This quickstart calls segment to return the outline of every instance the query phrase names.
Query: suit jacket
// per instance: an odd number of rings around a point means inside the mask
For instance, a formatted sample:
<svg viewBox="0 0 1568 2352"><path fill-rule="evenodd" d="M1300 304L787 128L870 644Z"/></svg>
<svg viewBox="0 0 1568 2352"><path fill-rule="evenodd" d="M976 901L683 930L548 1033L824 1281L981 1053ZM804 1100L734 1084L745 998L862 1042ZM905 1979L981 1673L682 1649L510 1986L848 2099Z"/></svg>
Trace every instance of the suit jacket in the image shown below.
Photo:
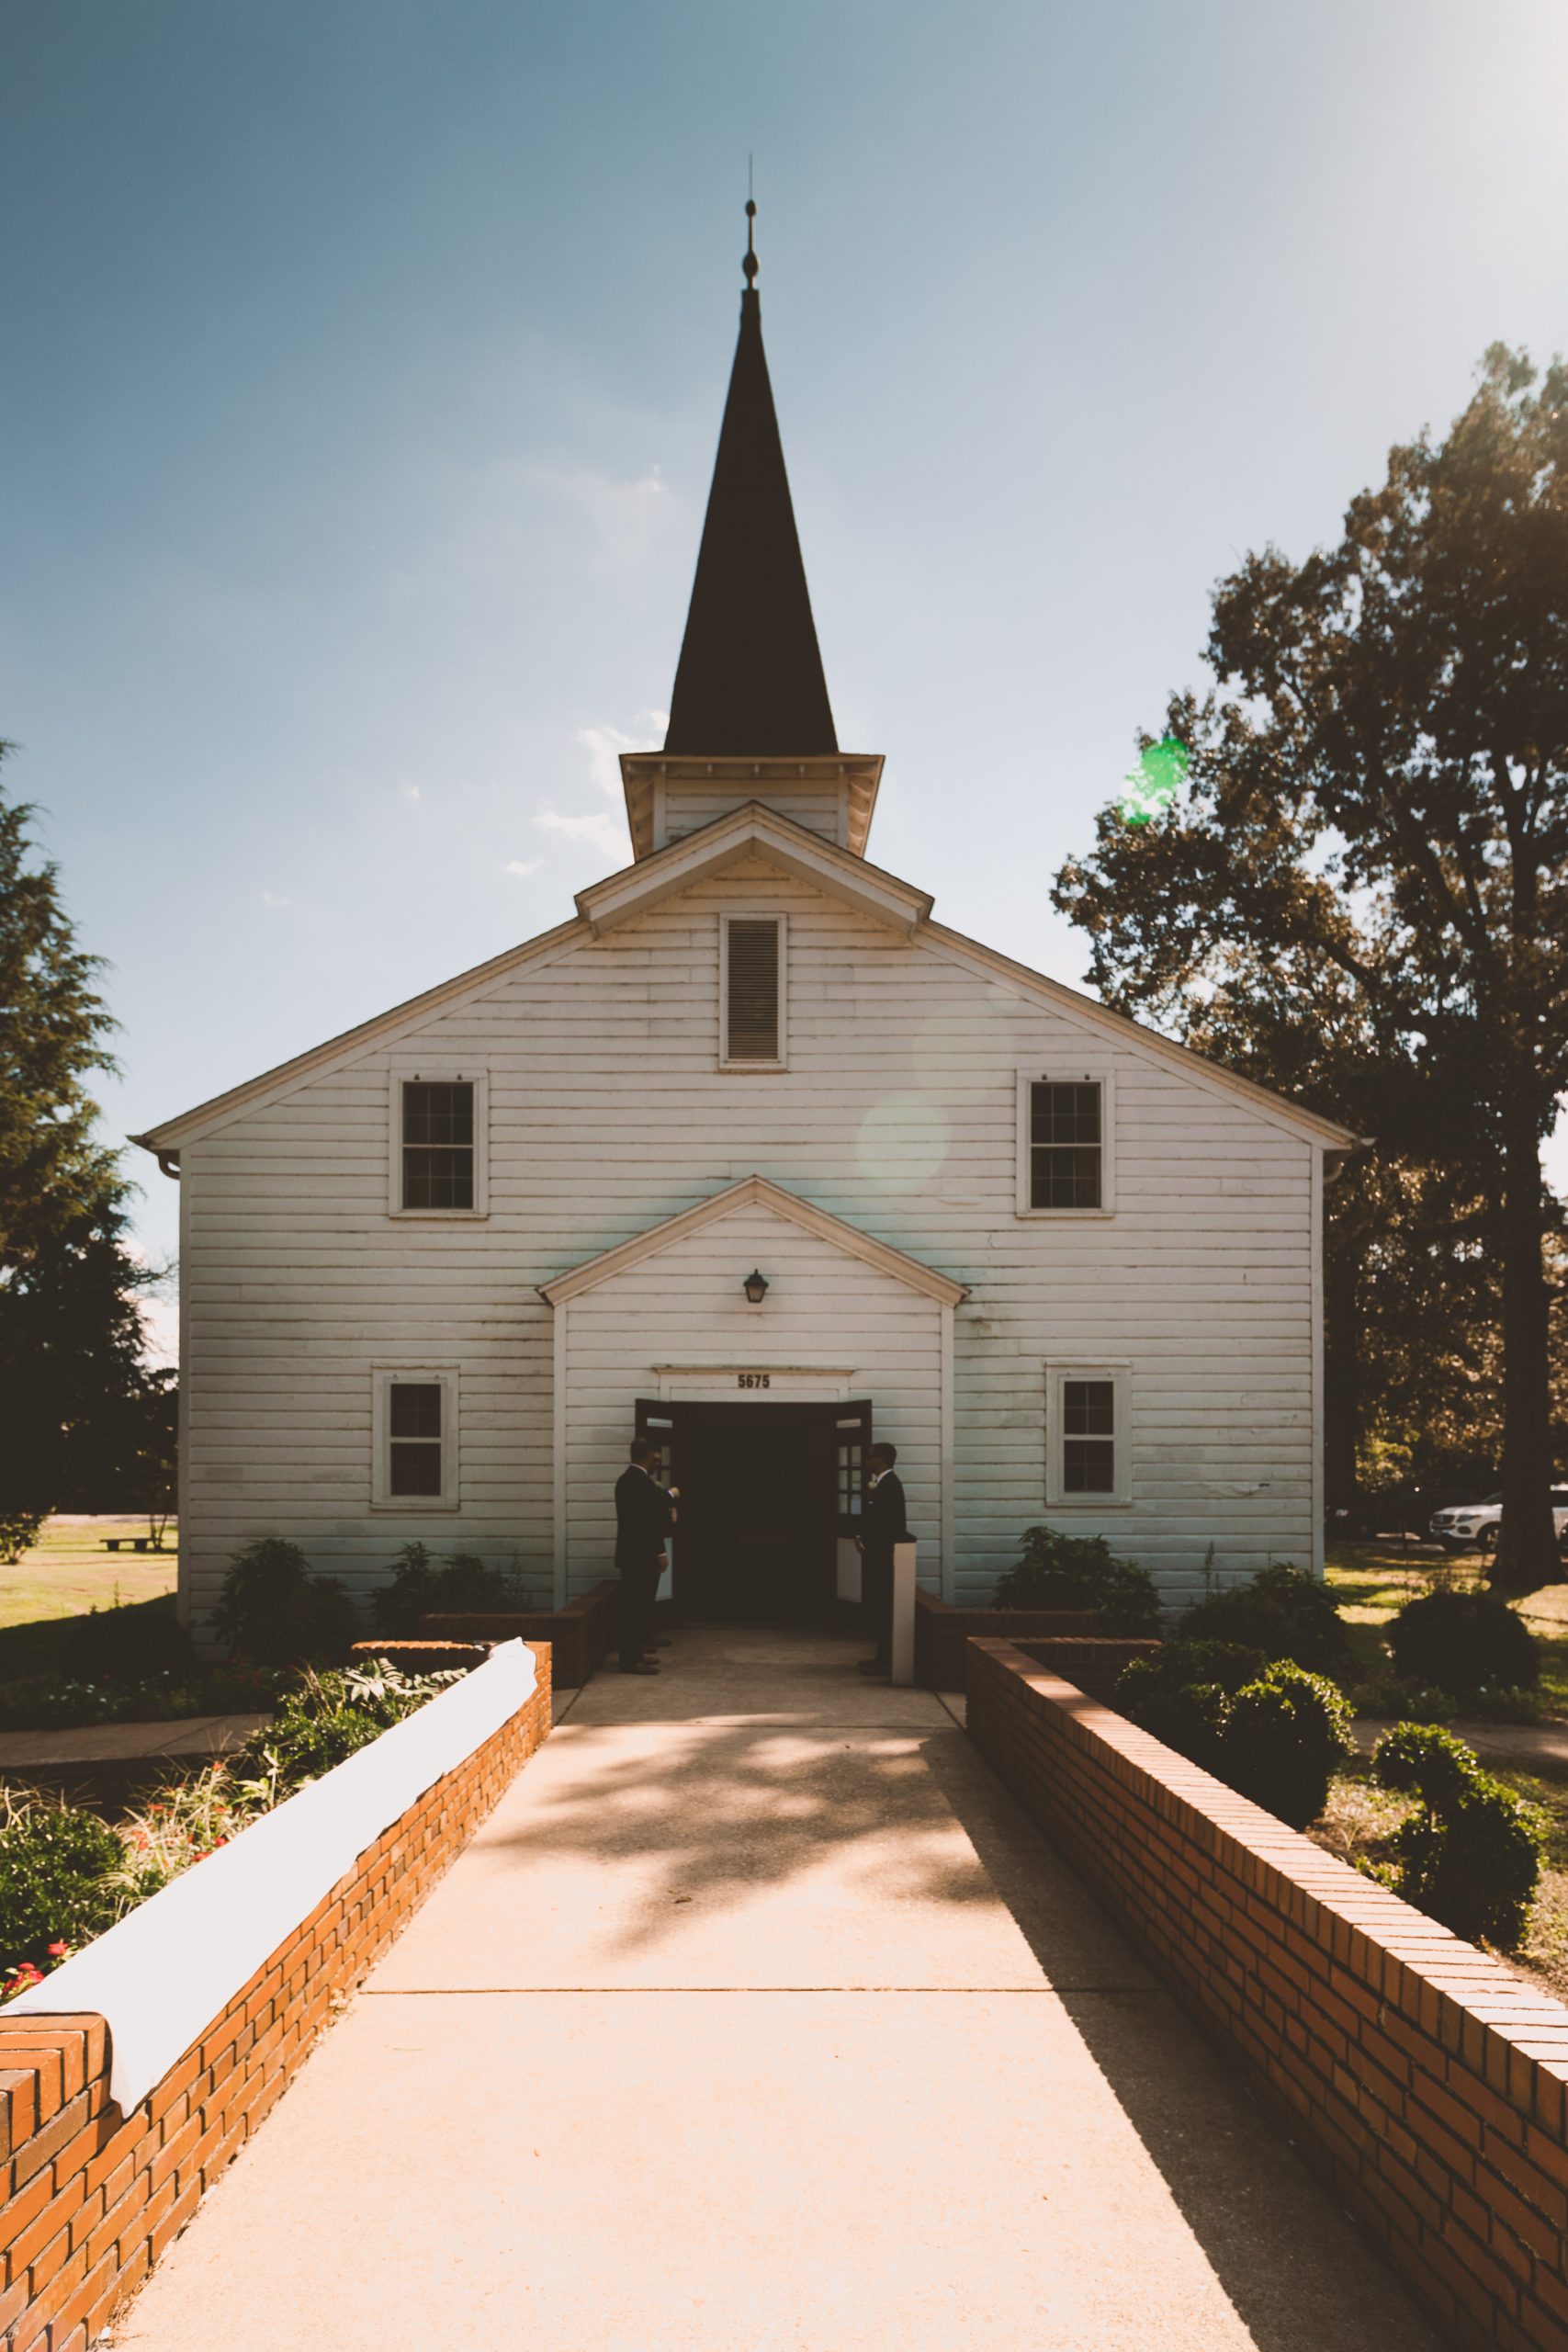
<svg viewBox="0 0 1568 2352"><path fill-rule="evenodd" d="M620 1476L615 1486L616 1527L615 1561L616 1568L646 1566L663 1548L674 1521L674 1506L666 1493L642 1468L631 1464Z"/></svg>
<svg viewBox="0 0 1568 2352"><path fill-rule="evenodd" d="M891 1556L895 1544L908 1539L904 1487L896 1472L889 1469L868 1491L863 1507L861 1539L865 1552L879 1558Z"/></svg>

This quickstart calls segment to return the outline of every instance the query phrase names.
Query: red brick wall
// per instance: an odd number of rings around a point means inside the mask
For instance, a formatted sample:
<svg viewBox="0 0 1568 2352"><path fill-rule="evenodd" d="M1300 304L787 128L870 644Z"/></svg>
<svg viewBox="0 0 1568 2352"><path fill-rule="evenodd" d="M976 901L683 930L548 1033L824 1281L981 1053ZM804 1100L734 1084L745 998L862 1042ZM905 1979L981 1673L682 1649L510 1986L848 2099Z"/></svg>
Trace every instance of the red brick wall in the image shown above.
<svg viewBox="0 0 1568 2352"><path fill-rule="evenodd" d="M1206 2026L1224 2037L1291 2117L1314 2159L1417 2293L1465 2343L1568 2352L1568 2010L1002 1641L978 1640L970 1646L967 1724L983 1753Z"/></svg>
<svg viewBox="0 0 1568 2352"><path fill-rule="evenodd" d="M1074 1638L1097 1635L1100 1623L1096 1611L973 1608L952 1604L934 1594L916 1589L916 1679L927 1688L962 1691L965 1687L967 1641L973 1636L993 1636L1012 1640L1055 1637Z"/></svg>
<svg viewBox="0 0 1568 2352"><path fill-rule="evenodd" d="M191 2216L204 2193L278 2098L342 1998L360 1983L550 1729L550 1652L536 1645L538 1684L527 1703L475 1752L412 1805L315 1908L140 2106L126 2117L109 2099L106 2027L99 2016L0 2018L0 2343L7 2352L83 2352Z"/></svg>
<svg viewBox="0 0 1568 2352"><path fill-rule="evenodd" d="M421 1618L419 1633L427 1638L466 1642L499 1641L516 1637L551 1645L556 1689L578 1688L589 1680L616 1638L619 1583L607 1578L560 1610L522 1612L435 1613Z"/></svg>

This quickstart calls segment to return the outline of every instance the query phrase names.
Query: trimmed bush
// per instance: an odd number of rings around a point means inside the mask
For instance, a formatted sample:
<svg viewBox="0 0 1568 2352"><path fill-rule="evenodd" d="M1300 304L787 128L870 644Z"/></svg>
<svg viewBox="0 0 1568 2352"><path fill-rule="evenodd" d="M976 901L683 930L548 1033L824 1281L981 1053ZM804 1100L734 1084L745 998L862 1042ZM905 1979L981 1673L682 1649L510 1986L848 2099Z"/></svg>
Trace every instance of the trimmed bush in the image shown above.
<svg viewBox="0 0 1568 2352"><path fill-rule="evenodd" d="M1257 1653L1239 1644L1184 1639L1164 1645L1157 1656L1129 1664L1117 1683L1116 1704L1132 1721L1293 1826L1303 1827L1322 1811L1335 1767L1351 1748L1349 1710L1335 1684L1283 1658L1265 1665Z"/></svg>
<svg viewBox="0 0 1568 2352"><path fill-rule="evenodd" d="M1483 1689L1533 1689L1540 1679L1538 1645L1517 1613L1495 1592L1437 1589L1406 1603L1388 1627L1388 1641L1398 1675L1452 1693Z"/></svg>
<svg viewBox="0 0 1568 2352"><path fill-rule="evenodd" d="M1329 1679L1282 1658L1236 1692L1222 1731L1220 1772L1229 1784L1294 1828L1303 1828L1324 1811L1334 1771L1352 1751L1351 1712L1339 1689Z"/></svg>
<svg viewBox="0 0 1568 2352"><path fill-rule="evenodd" d="M1270 1659L1290 1660L1314 1673L1339 1675L1350 1663L1350 1644L1329 1589L1313 1575L1289 1564L1274 1564L1259 1571L1244 1585L1215 1593L1189 1611L1181 1624L1182 1637L1213 1639L1247 1645Z"/></svg>
<svg viewBox="0 0 1568 2352"><path fill-rule="evenodd" d="M1160 1630L1160 1604L1149 1574L1133 1561L1114 1555L1103 1536L1074 1536L1043 1525L1028 1529L1021 1537L1019 1561L998 1581L993 1605L999 1608L1096 1611L1106 1634L1145 1634Z"/></svg>
<svg viewBox="0 0 1568 2352"><path fill-rule="evenodd" d="M93 1814L42 1800L20 1800L3 1791L6 1816L0 1827L0 1975L8 1990L17 1990L55 1964L67 1949L90 1940L114 1921L123 1902L125 1853L119 1836Z"/></svg>
<svg viewBox="0 0 1568 2352"><path fill-rule="evenodd" d="M341 1658L357 1632L354 1605L337 1579L311 1576L300 1547L283 1539L266 1536L234 1554L213 1619L216 1632L243 1657L259 1666L299 1666Z"/></svg>
<svg viewBox="0 0 1568 2352"><path fill-rule="evenodd" d="M529 1598L516 1577L489 1566L476 1555L459 1553L438 1564L423 1543L413 1542L401 1547L390 1583L376 1591L371 1611L375 1632L396 1639L417 1636L425 1614L487 1613L526 1610Z"/></svg>
<svg viewBox="0 0 1568 2352"><path fill-rule="evenodd" d="M1396 1863L1373 1871L1408 1901L1460 1935L1511 1948L1524 1934L1540 1874L1548 1826L1541 1812L1483 1769L1469 1745L1434 1725L1398 1724L1380 1741L1372 1760L1373 1776L1385 1787L1418 1797L1422 1808L1402 1824L1391 1841Z"/></svg>
<svg viewBox="0 0 1568 2352"><path fill-rule="evenodd" d="M1258 1652L1235 1643L1183 1639L1166 1643L1155 1657L1135 1660L1123 1669L1116 1686L1115 1704L1131 1721L1204 1769L1221 1774L1221 1748L1233 1695L1255 1676L1264 1662Z"/></svg>

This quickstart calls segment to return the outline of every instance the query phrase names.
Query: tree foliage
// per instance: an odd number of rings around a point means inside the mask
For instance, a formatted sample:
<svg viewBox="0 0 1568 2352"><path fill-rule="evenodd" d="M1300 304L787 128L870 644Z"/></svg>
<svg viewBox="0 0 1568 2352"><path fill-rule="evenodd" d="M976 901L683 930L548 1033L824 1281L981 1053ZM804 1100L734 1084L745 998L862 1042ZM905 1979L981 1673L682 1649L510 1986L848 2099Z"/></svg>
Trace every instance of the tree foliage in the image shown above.
<svg viewBox="0 0 1568 2352"><path fill-rule="evenodd" d="M1208 653L1217 689L1172 700L1165 729L1190 751L1186 797L1143 824L1103 812L1093 855L1063 868L1055 902L1090 934L1093 980L1109 1001L1373 1139L1328 1193L1330 1377L1339 1411L1331 1466L1342 1482L1357 1440L1404 1417L1461 1434L1491 1419L1502 1429L1505 1510L1498 1578L1527 1586L1557 1574L1548 1496L1553 1454L1550 1316L1563 1218L1542 1180L1540 1150L1568 1079L1568 370L1555 363L1540 380L1525 356L1495 345L1470 403L1441 442L1425 435L1391 451L1385 482L1351 501L1339 544L1296 565L1273 548L1250 556L1215 591Z"/></svg>
<svg viewBox="0 0 1568 2352"><path fill-rule="evenodd" d="M61 903L56 868L33 857L28 808L0 793L0 1389L7 1402L1 1510L39 1513L67 1503L87 1510L150 1504L166 1484L175 1439L171 1377L145 1368L139 1295L148 1278L127 1247L129 1187L113 1155L96 1138L93 1079L115 1069L107 1043L112 1023L97 988L100 961L82 951Z"/></svg>

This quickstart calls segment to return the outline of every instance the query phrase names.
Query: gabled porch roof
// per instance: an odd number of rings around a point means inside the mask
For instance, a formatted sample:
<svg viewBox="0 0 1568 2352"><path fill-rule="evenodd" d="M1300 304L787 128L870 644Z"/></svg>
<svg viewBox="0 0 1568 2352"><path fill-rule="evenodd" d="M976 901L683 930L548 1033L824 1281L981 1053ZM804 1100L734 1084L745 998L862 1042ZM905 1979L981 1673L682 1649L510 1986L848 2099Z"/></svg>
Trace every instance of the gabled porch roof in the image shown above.
<svg viewBox="0 0 1568 2352"><path fill-rule="evenodd" d="M585 1261L548 1283L538 1285L539 1294L553 1306L559 1306L697 1231L748 1205L761 1205L814 1236L944 1306L954 1306L968 1295L967 1286L755 1173L704 1201Z"/></svg>

